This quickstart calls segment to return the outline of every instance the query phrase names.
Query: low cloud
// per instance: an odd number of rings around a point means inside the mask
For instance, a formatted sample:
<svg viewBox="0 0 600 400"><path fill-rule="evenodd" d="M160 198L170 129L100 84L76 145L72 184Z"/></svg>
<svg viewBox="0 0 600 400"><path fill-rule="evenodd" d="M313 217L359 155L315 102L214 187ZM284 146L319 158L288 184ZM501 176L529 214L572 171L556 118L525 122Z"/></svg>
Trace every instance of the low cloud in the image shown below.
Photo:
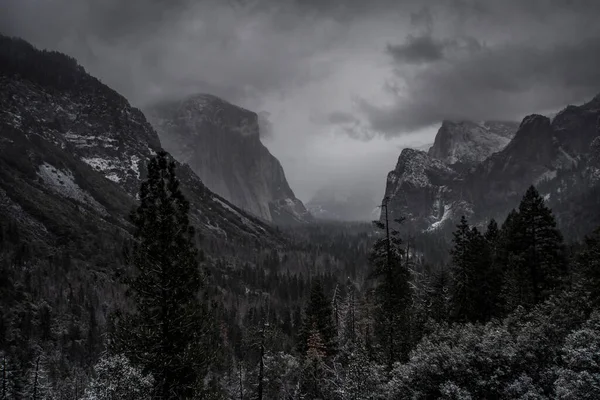
<svg viewBox="0 0 600 400"><path fill-rule="evenodd" d="M435 40L432 36L428 35L420 36L415 36L409 35L407 38L405 43L397 45L387 44L387 52L398 62L413 64L418 64L438 61L444 58L444 50L450 43Z"/></svg>
<svg viewBox="0 0 600 400"><path fill-rule="evenodd" d="M257 112L258 116L258 121L260 134L260 138L267 140L273 138L274 134L273 124L270 120L271 113L265 111Z"/></svg>

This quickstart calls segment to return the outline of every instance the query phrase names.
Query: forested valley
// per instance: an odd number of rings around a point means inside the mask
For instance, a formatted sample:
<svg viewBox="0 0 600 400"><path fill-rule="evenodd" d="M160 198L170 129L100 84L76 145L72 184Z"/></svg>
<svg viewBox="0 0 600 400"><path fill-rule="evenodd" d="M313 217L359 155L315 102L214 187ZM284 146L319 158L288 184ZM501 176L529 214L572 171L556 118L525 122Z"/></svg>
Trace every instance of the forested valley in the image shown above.
<svg viewBox="0 0 600 400"><path fill-rule="evenodd" d="M579 242L563 236L543 199L533 185L504 221L491 221L485 226L472 226L464 216L455 228L448 246L442 233L416 236L403 233L401 220L373 223L319 223L278 230L287 243L281 248L256 247L253 259L246 259L233 247L223 248L195 231L188 216L190 205L181 191L175 163L162 151L149 162L147 176L140 189L140 201L131 214L132 232L120 231L88 241L93 251L84 252L66 240L60 249L49 249L25 238L16 219L0 221L0 305L0 399L412 399L594 399L600 396L600 229ZM85 261L80 254L95 254Z"/></svg>

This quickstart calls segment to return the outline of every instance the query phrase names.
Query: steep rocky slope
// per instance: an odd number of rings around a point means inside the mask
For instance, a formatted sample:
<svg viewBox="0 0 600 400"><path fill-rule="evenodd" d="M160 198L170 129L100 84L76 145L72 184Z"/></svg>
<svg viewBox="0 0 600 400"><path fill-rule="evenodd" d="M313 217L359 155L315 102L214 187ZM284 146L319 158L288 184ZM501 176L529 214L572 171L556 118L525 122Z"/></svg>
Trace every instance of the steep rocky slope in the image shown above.
<svg viewBox="0 0 600 400"><path fill-rule="evenodd" d="M212 95L199 94L180 101L163 103L148 108L146 113L159 134L162 145L179 161L189 165L209 188L241 208L265 220L280 224L304 223L312 219L301 201L296 198L287 181L281 164L260 141L258 118L257 114L232 104Z"/></svg>
<svg viewBox="0 0 600 400"><path fill-rule="evenodd" d="M466 166L471 166L484 160L492 154L501 150L507 145L514 136L518 128L518 123L514 122L485 121L479 123L470 121L443 121L443 122L436 136L433 146L429 149L428 153L431 157L436 158L448 164L462 164Z"/></svg>
<svg viewBox="0 0 600 400"><path fill-rule="evenodd" d="M589 222L600 216L599 198L596 160L598 149L590 144L599 136L600 95L582 106L569 106L555 116L553 120L540 115L530 115L524 118L513 137L504 147L482 159L480 135L460 135L460 146L452 145L449 132L450 125L442 126L428 155L407 149L403 150L397 166L388 176L386 194L390 200L390 210L395 216L402 215L408 217L409 227L422 231L451 226L464 213L475 223L483 223L490 218L503 219L509 210L516 205L527 188L532 184L537 186L556 213L559 221L564 229L575 231L580 235L587 233L593 224ZM505 138L510 136L510 125L506 125ZM469 132L479 132L479 128L472 128ZM470 168L463 168L465 163L471 163Z"/></svg>
<svg viewBox="0 0 600 400"><path fill-rule="evenodd" d="M388 199L389 220L394 220L401 217L405 217L411 229L422 230L434 228L461 212L458 208L464 209L463 205L454 201L455 197L452 191L453 182L460 178L460 174L451 167L439 160L433 158L423 151L406 148L402 150L397 163L395 169L388 174L384 199Z"/></svg>
<svg viewBox="0 0 600 400"><path fill-rule="evenodd" d="M4 217L19 220L29 227L32 235L43 236L52 241L69 236L84 242L88 234L84 227L112 230L128 227L127 215L134 205L147 160L161 148L158 136L140 111L134 108L120 95L89 75L71 58L56 52L39 51L24 41L0 36L0 162L2 166L0 185L0 212ZM255 245L256 240L270 246L282 240L272 228L240 210L206 188L189 167L179 165L178 172L185 193L192 205L192 220L203 234L221 240Z"/></svg>

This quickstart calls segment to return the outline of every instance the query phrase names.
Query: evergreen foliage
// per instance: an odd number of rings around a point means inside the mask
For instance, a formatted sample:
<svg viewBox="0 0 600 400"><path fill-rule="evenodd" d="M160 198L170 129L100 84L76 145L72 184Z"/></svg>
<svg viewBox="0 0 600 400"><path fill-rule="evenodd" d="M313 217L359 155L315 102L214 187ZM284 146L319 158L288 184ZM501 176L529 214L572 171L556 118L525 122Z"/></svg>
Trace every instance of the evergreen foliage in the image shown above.
<svg viewBox="0 0 600 400"><path fill-rule="evenodd" d="M207 341L210 337L210 321L206 306L201 303L202 278L198 263L198 253L195 246L195 232L189 221L189 205L179 187L179 182L175 174L175 163L169 160L165 152L161 152L148 164L148 179L141 185L139 206L132 214L132 220L136 227L130 260L135 275L126 280L136 309L120 319L116 345L134 364L142 367L144 372L151 373L155 381L155 395L163 399L177 399L192 398L201 389L210 358Z"/></svg>
<svg viewBox="0 0 600 400"><path fill-rule="evenodd" d="M566 252L561 232L556 228L556 223L550 209L544 205L544 200L533 186L527 190L520 204L518 212L514 211L508 217L503 227L504 246L503 255L507 271L505 281L504 294L507 307L509 311L519 305L530 307L547 298L550 294L555 293L565 288L568 272L567 267Z"/></svg>
<svg viewBox="0 0 600 400"><path fill-rule="evenodd" d="M335 354L337 349L336 336L336 328L334 323L332 309L330 300L326 298L322 284L320 279L315 279L312 286L309 299L304 313L304 317L298 339L298 349L301 355L307 355L311 347L311 339L314 346L317 342L323 345L318 348L313 346L312 350L317 352L324 357L329 357Z"/></svg>
<svg viewBox="0 0 600 400"><path fill-rule="evenodd" d="M451 298L452 320L460 322L483 322L492 317L495 306L494 290L492 278L494 273L492 255L490 244L477 228L469 226L465 217L463 216L453 235L452 264L451 272L452 278L452 294ZM490 235L494 235L493 231Z"/></svg>
<svg viewBox="0 0 600 400"><path fill-rule="evenodd" d="M143 374L139 368L134 367L126 357L122 355L115 355L111 356L105 353L94 367L94 376L84 393L83 400L145 400L151 397L154 384L152 376Z"/></svg>
<svg viewBox="0 0 600 400"><path fill-rule="evenodd" d="M380 352L381 361L390 369L396 361L404 361L408 356L410 341L410 320L409 309L411 305L410 272L403 261L405 253L402 247L402 241L397 230L389 230L389 225L376 221L375 226L387 234L374 243L369 260L372 267L372 278L376 280L375 299L376 311L374 317L375 323L374 332ZM397 220L400 224L403 220Z"/></svg>

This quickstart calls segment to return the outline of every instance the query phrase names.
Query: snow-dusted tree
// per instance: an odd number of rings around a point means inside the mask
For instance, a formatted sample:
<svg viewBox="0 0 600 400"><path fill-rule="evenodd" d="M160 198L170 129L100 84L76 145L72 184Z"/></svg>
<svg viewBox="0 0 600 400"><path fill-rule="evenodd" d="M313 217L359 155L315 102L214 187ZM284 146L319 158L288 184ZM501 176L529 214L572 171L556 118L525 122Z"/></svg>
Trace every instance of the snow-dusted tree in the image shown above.
<svg viewBox="0 0 600 400"><path fill-rule="evenodd" d="M358 340L346 342L339 354L333 362L331 367L326 368L326 378L322 384L327 388L327 393L333 398L341 400L375 399L380 398L383 379L385 375L383 366L371 361L361 340L357 339Z"/></svg>
<svg viewBox="0 0 600 400"><path fill-rule="evenodd" d="M300 364L297 358L289 354L278 352L277 353L267 352L265 356L264 365L264 375L265 387L264 398L276 400L280 399L284 400L297 398L298 392L297 385L299 377L300 368Z"/></svg>
<svg viewBox="0 0 600 400"><path fill-rule="evenodd" d="M19 363L15 362L15 359L4 352L0 352L0 400L16 399L20 399L24 397L26 393L25 392L26 384L25 380L24 369L20 368Z"/></svg>
<svg viewBox="0 0 600 400"><path fill-rule="evenodd" d="M147 400L151 398L153 383L153 378L149 375L145 374L138 368L132 365L125 355L103 355L94 368L94 377L85 391L83 400Z"/></svg>
<svg viewBox="0 0 600 400"><path fill-rule="evenodd" d="M346 286L346 293L344 297L336 301L338 307L334 307L334 314L337 314L337 318L338 342L340 347L344 347L349 342L353 342L357 339L358 321L358 309L357 290L354 284L349 279ZM336 294L338 291L336 287Z"/></svg>
<svg viewBox="0 0 600 400"><path fill-rule="evenodd" d="M10 376L10 372L8 368L8 363L7 356L4 352L0 352L0 398L3 400L8 398L9 382Z"/></svg>
<svg viewBox="0 0 600 400"><path fill-rule="evenodd" d="M438 398L445 400L472 400L473 398L471 394L468 390L464 388L459 386L451 381L447 381L440 386L440 390L441 396Z"/></svg>
<svg viewBox="0 0 600 400"><path fill-rule="evenodd" d="M244 338L245 356L244 364L247 364L250 371L249 382L249 395L256 398L258 400L262 400L267 397L265 394L266 376L266 359L267 355L280 334L279 330L274 326L263 320L258 326L250 328ZM243 397L243 386L240 390Z"/></svg>
<svg viewBox="0 0 600 400"><path fill-rule="evenodd" d="M323 340L316 324L317 323L313 323L312 329L310 329L308 337L307 346L308 347L302 368L301 379L301 390L303 399L325 399L324 388L323 382L324 382L326 370L325 363L325 359L327 355L327 347Z"/></svg>
<svg viewBox="0 0 600 400"><path fill-rule="evenodd" d="M511 383L507 385L504 391L506 398L511 399L546 400L548 397L544 395L542 389L536 385L532 378L527 375L528 374L523 373L516 379Z"/></svg>
<svg viewBox="0 0 600 400"><path fill-rule="evenodd" d="M36 400L48 400L53 399L53 389L49 380L46 358L40 354L34 360L28 372L26 388L25 389L25 395L27 399Z"/></svg>
<svg viewBox="0 0 600 400"><path fill-rule="evenodd" d="M600 398L600 312L595 312L582 328L572 333L568 336L562 349L562 358L565 366L558 369L558 378L555 383L555 394L557 399L575 399L588 400Z"/></svg>

